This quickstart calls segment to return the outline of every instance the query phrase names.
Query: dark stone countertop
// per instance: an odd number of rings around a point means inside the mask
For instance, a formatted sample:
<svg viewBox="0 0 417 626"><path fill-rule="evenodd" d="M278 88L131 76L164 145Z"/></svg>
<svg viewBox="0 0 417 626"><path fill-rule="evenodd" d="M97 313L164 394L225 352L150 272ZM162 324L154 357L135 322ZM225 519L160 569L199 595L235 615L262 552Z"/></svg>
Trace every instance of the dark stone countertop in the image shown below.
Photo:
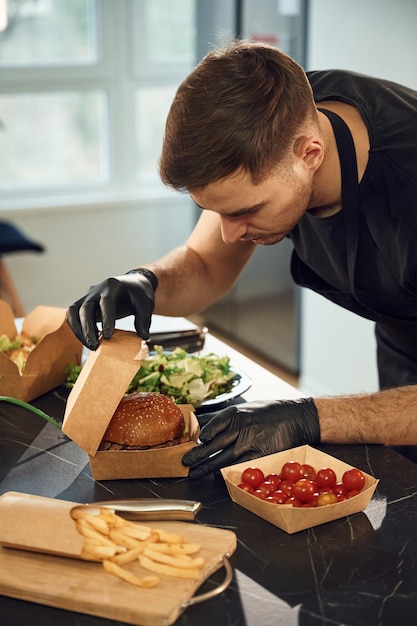
<svg viewBox="0 0 417 626"><path fill-rule="evenodd" d="M267 626L391 626L398 623L402 626L414 626L417 622L417 466L390 449L380 446L319 446L322 450L381 479L366 512L343 518L293 535L289 535L231 501L222 477L213 475L198 481L183 479L154 479L95 482L91 476L87 455L55 427L20 407L0 402L0 494L13 490L81 502L109 499L150 497L200 500L204 506L196 522L233 530L238 537L238 548L231 560L234 571L233 581L226 591L208 602L189 607L177 621L176 625ZM0 597L0 623L4 626L59 624L63 626L108 626L119 622L78 614L6 597ZM66 388L59 388L32 403L59 420L63 418ZM224 571L219 570L201 587L200 592L210 590L224 578Z"/></svg>

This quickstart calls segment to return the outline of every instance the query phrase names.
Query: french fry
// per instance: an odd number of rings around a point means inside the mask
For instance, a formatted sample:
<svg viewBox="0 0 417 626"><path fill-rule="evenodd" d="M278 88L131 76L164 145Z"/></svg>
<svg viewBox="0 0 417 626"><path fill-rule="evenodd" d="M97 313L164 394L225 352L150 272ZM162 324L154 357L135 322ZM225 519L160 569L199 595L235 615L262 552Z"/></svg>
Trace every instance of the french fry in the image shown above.
<svg viewBox="0 0 417 626"><path fill-rule="evenodd" d="M201 569L204 564L204 560L202 557L198 558L192 558L187 555L177 555L175 556L152 550L152 548L146 547L143 552L143 555L150 558L154 561L159 563L163 563L175 567L187 569Z"/></svg>
<svg viewBox="0 0 417 626"><path fill-rule="evenodd" d="M80 534L87 538L95 539L99 541L103 545L114 546L115 542L110 539L106 536L102 534L98 531L91 527L87 521L83 519L78 519L76 525L77 529Z"/></svg>
<svg viewBox="0 0 417 626"><path fill-rule="evenodd" d="M163 553L167 554L178 555L189 555L198 552L201 548L200 544L183 543L181 544L157 543L152 543L151 546L152 550Z"/></svg>
<svg viewBox="0 0 417 626"><path fill-rule="evenodd" d="M157 573L175 577L191 579L197 579L200 577L201 569L199 568L188 569L186 568L174 567L170 565L165 564L156 562L142 554L139 557L139 562L142 567L147 570Z"/></svg>
<svg viewBox="0 0 417 626"><path fill-rule="evenodd" d="M121 567L117 564L109 560L104 560L103 563L104 569L109 573L129 583L138 587L147 588L151 588L157 586L159 583L159 578L156 576L149 576L139 577L135 575L129 571Z"/></svg>
<svg viewBox="0 0 417 626"><path fill-rule="evenodd" d="M186 540L180 535L173 533L168 533L162 530L159 529L154 532L157 532L159 537L159 541L166 543L179 544L187 543L186 542Z"/></svg>
<svg viewBox="0 0 417 626"><path fill-rule="evenodd" d="M123 527L123 533L128 536L142 541L148 539L152 533L152 528L144 526L135 524L136 525L127 525Z"/></svg>
<svg viewBox="0 0 417 626"><path fill-rule="evenodd" d="M100 516L98 515L89 515L89 516L85 518L90 526L102 534L107 535L109 534L109 527L105 520Z"/></svg>
<svg viewBox="0 0 417 626"><path fill-rule="evenodd" d="M113 527L118 528L122 527L126 525L126 520L121 517L116 515L114 511L105 507L100 507L100 513L101 517L105 520L109 527Z"/></svg>
<svg viewBox="0 0 417 626"><path fill-rule="evenodd" d="M139 554L143 552L145 545L125 551L126 552L115 555L111 558L112 562L113 562L119 565L124 565L134 561L138 559Z"/></svg>
<svg viewBox="0 0 417 626"><path fill-rule="evenodd" d="M125 534L125 532L120 529L115 528L110 531L109 536L112 541L119 545L124 547L129 550L137 548L141 545L140 541L129 536Z"/></svg>
<svg viewBox="0 0 417 626"><path fill-rule="evenodd" d="M116 556L117 552L117 546L112 547L110 546L102 546L92 545L86 544L83 548L81 555L83 559L90 560L99 560L108 559Z"/></svg>

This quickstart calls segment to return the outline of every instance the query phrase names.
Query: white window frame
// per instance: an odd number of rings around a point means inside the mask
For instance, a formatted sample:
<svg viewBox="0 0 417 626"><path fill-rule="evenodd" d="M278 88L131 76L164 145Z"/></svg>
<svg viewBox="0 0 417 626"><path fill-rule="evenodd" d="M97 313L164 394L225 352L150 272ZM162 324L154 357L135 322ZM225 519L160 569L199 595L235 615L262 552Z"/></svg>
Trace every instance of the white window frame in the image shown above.
<svg viewBox="0 0 417 626"><path fill-rule="evenodd" d="M0 211L25 210L78 205L103 206L103 204L128 203L151 200L172 198L175 193L163 186L156 174L154 182L145 186L136 181L135 110L135 94L138 84L160 84L172 77L172 71L164 72L161 67L156 73L145 71L136 76L134 70L134 55L138 53L133 35L134 29L129 27L138 17L138 8L133 0L96 0L98 20L97 34L98 52L98 63L93 65L28 68L22 67L0 69L0 93L42 91L77 90L96 88L105 90L108 95L109 132L108 139L109 169L110 175L108 180L87 185L60 187L59 193L56 188L28 189L5 192L0 200ZM122 75L119 68L127 68Z"/></svg>

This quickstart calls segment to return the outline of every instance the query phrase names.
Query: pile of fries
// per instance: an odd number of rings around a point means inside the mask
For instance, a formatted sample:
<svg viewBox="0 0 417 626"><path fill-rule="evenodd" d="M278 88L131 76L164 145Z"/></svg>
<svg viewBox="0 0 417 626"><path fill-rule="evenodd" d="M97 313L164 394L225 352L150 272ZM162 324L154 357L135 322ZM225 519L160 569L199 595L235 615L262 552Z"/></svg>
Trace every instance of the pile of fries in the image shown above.
<svg viewBox="0 0 417 626"><path fill-rule="evenodd" d="M70 511L78 532L85 538L81 555L83 559L102 563L105 570L131 584L143 588L151 588L157 586L161 580L156 574L192 579L198 579L205 561L203 557L192 557L201 549L198 543L190 543L182 536L128 521L115 514L112 510L103 507L89 511L86 507L76 507ZM152 575L139 576L122 566L136 562L144 569L154 573Z"/></svg>

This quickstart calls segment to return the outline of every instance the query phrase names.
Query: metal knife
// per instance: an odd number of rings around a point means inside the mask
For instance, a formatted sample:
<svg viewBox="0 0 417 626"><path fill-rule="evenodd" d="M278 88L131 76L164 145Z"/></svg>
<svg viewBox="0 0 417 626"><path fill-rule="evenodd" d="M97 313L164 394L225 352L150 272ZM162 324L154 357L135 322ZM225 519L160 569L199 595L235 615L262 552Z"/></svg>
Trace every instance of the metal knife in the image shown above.
<svg viewBox="0 0 417 626"><path fill-rule="evenodd" d="M99 502L94 502L85 506L110 508L123 518L131 520L180 520L189 521L193 520L202 507L201 503L196 501L172 499L144 498L142 499L108 500Z"/></svg>

